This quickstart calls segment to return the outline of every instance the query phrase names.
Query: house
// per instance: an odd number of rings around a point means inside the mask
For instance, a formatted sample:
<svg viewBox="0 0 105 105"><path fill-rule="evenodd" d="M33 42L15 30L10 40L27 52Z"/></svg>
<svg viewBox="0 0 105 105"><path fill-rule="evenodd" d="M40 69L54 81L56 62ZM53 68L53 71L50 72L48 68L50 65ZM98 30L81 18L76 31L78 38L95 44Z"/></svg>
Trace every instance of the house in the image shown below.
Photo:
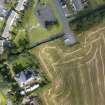
<svg viewBox="0 0 105 105"><path fill-rule="evenodd" d="M19 12L23 10L24 10L26 3L27 5L28 0L19 0L17 1L18 5L17 3L15 10L17 10Z"/></svg>
<svg viewBox="0 0 105 105"><path fill-rule="evenodd" d="M5 17L8 15L8 11L6 10L2 7L0 7L0 16Z"/></svg>
<svg viewBox="0 0 105 105"><path fill-rule="evenodd" d="M20 89L18 91L19 94L24 95L27 93L28 93L35 90L36 89L40 87L41 86L37 83L34 82L36 81L40 81L41 80L41 76L40 78L39 73L35 72L34 71L32 68L29 68L25 69L26 70L19 72L21 73L16 74L14 78L17 82L19 85Z"/></svg>
<svg viewBox="0 0 105 105"><path fill-rule="evenodd" d="M13 26L16 22L16 21L19 17L19 15L14 11L12 11L11 14L8 19L5 27L3 32L2 37L8 39L9 38L10 39L11 38L10 31L12 31Z"/></svg>
<svg viewBox="0 0 105 105"><path fill-rule="evenodd" d="M19 17L19 14L15 11L13 9L6 23L6 25L3 32L2 37L3 37L7 39L11 39L11 35L10 32L12 29L14 24L15 26L16 24L16 22ZM19 12L22 10L24 10L24 4L25 2L26 4L27 0L18 0L18 3L15 9L16 10Z"/></svg>
<svg viewBox="0 0 105 105"><path fill-rule="evenodd" d="M23 87L31 83L32 81L37 80L39 81L41 79L39 75L39 73L35 72L34 71L32 68L29 68L25 69L26 70L19 72L21 73L16 74L14 78L18 83L20 87Z"/></svg>
<svg viewBox="0 0 105 105"><path fill-rule="evenodd" d="M16 24L16 20L19 18L19 14L18 14L14 11L12 11L11 14L8 19L6 25L2 34L2 37L7 39L11 39L11 37L10 30L11 32L13 28L13 24L14 26Z"/></svg>
<svg viewBox="0 0 105 105"><path fill-rule="evenodd" d="M20 87L22 87L26 85L32 81L36 79L35 78L34 73L30 70L26 70L22 71L20 73L16 74L15 79L18 83Z"/></svg>
<svg viewBox="0 0 105 105"><path fill-rule="evenodd" d="M18 2L17 2L18 4L16 6L15 10L12 10L10 16L8 18L5 27L3 31L2 36L3 38L7 40L11 39L11 33L10 32L12 31L14 25L16 25L17 20L19 18L19 14L16 11L20 12L21 11L24 10L24 6L25 6L25 4L27 3L28 0L18 0ZM3 42L0 42L0 54L2 54L4 50L3 43L5 40L3 40ZM4 9L0 9L0 12L5 16L7 15L6 11ZM15 11L15 10L17 10Z"/></svg>
<svg viewBox="0 0 105 105"><path fill-rule="evenodd" d="M42 4L39 2L35 9L35 15L39 20L39 21L44 28L48 28L48 26L51 26L57 24L57 22L56 18L55 18L53 13L51 9L48 4Z"/></svg>
<svg viewBox="0 0 105 105"><path fill-rule="evenodd" d="M29 86L25 88L25 89L20 91L20 95L25 95L25 94L33 91L39 88L41 86L38 84L34 84L33 86Z"/></svg>

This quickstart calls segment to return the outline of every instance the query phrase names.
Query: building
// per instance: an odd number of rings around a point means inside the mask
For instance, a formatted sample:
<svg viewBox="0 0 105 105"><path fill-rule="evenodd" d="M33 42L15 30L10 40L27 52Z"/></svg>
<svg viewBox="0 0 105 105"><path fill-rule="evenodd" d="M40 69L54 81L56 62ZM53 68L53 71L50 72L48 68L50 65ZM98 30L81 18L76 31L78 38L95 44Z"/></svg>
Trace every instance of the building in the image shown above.
<svg viewBox="0 0 105 105"><path fill-rule="evenodd" d="M25 94L33 91L39 88L41 86L38 84L34 84L33 86L29 86L25 88L25 89L20 91L21 96L22 95L26 95Z"/></svg>
<svg viewBox="0 0 105 105"><path fill-rule="evenodd" d="M64 41L65 45L69 46L73 45L77 42L74 36L73 38L72 35L66 34L64 36Z"/></svg>
<svg viewBox="0 0 105 105"><path fill-rule="evenodd" d="M17 10L15 11L13 10L11 12L10 16L8 18L3 32L2 35L3 38L7 40L11 39L11 33L10 32L12 31L14 25L16 25L17 20L19 17L20 14L17 13L17 12L21 12L22 10L24 10L24 6L25 6L25 4L27 3L28 0L18 0L15 10ZM3 46L1 46L4 43L0 42L2 44L0 45L0 54L2 54L4 49ZM5 11L1 9L0 9L0 11L2 11L6 15ZM3 40L3 42L6 40ZM16 11L18 11L16 12Z"/></svg>
<svg viewBox="0 0 105 105"><path fill-rule="evenodd" d="M40 78L39 73L35 72L34 71L33 69L29 68L28 68L26 69L25 70L20 72L21 73L16 74L14 78L17 82L18 83L20 88L18 92L19 94L24 95L27 93L28 93L35 90L36 89L40 87L41 86L37 83L34 82L39 81L41 80L41 76Z"/></svg>
<svg viewBox="0 0 105 105"><path fill-rule="evenodd" d="M28 0L19 0L17 1L18 5L17 3L15 10L17 10L19 12L23 10L24 10L26 3L27 5Z"/></svg>
<svg viewBox="0 0 105 105"><path fill-rule="evenodd" d="M74 12L77 11L83 10L85 6L86 7L88 5L87 0L70 0L72 7L72 8Z"/></svg>
<svg viewBox="0 0 105 105"><path fill-rule="evenodd" d="M53 13L48 4L40 4L40 2L39 2L35 9L35 15L39 20L39 21L44 28L48 28L48 26L51 26L57 24L57 22L56 18L55 18Z"/></svg>
<svg viewBox="0 0 105 105"><path fill-rule="evenodd" d="M5 27L3 32L2 37L6 39L11 39L11 35L10 31L12 31L13 27L13 25L16 25L16 21L19 17L19 14L14 11L12 11L11 14L8 19Z"/></svg>
<svg viewBox="0 0 105 105"><path fill-rule="evenodd" d="M8 11L6 10L2 7L0 7L0 16L2 17L6 17L8 15Z"/></svg>
<svg viewBox="0 0 105 105"><path fill-rule="evenodd" d="M26 69L26 70L19 72L21 73L16 74L15 79L18 83L20 87L24 87L25 86L31 82L36 79L35 73L34 73L32 69Z"/></svg>

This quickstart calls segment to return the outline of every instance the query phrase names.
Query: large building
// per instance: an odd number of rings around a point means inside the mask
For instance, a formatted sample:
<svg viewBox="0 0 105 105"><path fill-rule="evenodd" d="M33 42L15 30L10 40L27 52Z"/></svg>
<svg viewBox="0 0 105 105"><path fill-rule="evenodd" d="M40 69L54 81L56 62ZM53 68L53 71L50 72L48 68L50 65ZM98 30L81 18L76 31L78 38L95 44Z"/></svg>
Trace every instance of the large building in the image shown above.
<svg viewBox="0 0 105 105"><path fill-rule="evenodd" d="M37 83L34 82L36 81L40 81L41 80L41 76L40 78L39 73L34 72L34 70L30 68L29 68L25 69L26 70L19 72L21 73L16 74L14 78L17 82L19 85L19 87L23 90L21 90L18 92L22 95L26 95L25 94L35 90L35 89L39 88L40 85Z"/></svg>
<svg viewBox="0 0 105 105"><path fill-rule="evenodd" d="M55 18L53 13L51 9L48 4L42 4L39 2L36 7L35 10L35 15L38 19L41 24L44 28L48 28L48 26L51 26L57 23L57 22L56 18Z"/></svg>
<svg viewBox="0 0 105 105"><path fill-rule="evenodd" d="M15 79L18 83L20 87L23 87L27 85L31 82L35 80L39 80L40 79L38 75L39 74L36 74L33 72L34 70L30 68L29 68L25 70L20 72L21 73L16 74Z"/></svg>

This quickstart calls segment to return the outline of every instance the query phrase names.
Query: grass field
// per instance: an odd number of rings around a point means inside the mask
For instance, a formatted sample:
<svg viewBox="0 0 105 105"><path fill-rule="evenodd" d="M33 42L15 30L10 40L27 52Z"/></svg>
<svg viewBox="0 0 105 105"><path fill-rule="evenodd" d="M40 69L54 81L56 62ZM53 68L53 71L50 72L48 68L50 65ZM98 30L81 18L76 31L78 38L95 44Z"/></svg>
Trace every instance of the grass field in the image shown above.
<svg viewBox="0 0 105 105"><path fill-rule="evenodd" d="M104 100L105 94L105 28L104 26L95 28L90 30L90 31L83 33L79 36L80 44L78 44L72 47L67 47L62 44L62 40L60 40L42 46L37 49L36 50L37 57L39 58L44 70L48 75L50 79L52 82L52 84L49 89L44 90L43 95L41 92L41 97L45 105L105 105L105 98Z"/></svg>
<svg viewBox="0 0 105 105"><path fill-rule="evenodd" d="M0 92L0 105L6 105L6 99L2 92Z"/></svg>

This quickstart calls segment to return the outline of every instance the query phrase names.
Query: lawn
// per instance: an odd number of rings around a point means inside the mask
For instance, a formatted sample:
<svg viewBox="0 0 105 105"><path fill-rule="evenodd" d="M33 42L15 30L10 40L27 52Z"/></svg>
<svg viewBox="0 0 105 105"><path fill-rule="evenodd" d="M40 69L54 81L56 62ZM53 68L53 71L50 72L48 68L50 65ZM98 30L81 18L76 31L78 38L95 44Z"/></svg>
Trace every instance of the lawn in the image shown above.
<svg viewBox="0 0 105 105"><path fill-rule="evenodd" d="M48 36L53 35L54 35L62 30L62 27L61 22L59 26L55 26L51 28L53 29L49 30L48 30L42 27L42 26L39 22L39 21L34 14L35 8L35 7L36 3L34 3L35 5L34 4L31 8L30 6L26 12L25 12L23 20L24 21L24 25L28 32L29 40L30 38L30 43L34 43L35 41L39 41L47 38ZM49 6L50 5L53 12L55 16L58 20L60 23L60 18L57 13L56 11L56 7L54 7L54 2L52 0L48 1L47 0L44 0L40 2L48 2ZM34 1L36 2L38 1Z"/></svg>
<svg viewBox="0 0 105 105"><path fill-rule="evenodd" d="M2 31L4 23L5 20L3 19L4 20L0 20L0 33Z"/></svg>
<svg viewBox="0 0 105 105"><path fill-rule="evenodd" d="M6 98L2 92L0 90L0 105L6 105Z"/></svg>
<svg viewBox="0 0 105 105"><path fill-rule="evenodd" d="M41 63L43 68L44 72L46 72L52 82L52 84L48 90L44 90L44 91L45 92L41 93L41 97L44 103L48 105L105 105L104 94L105 96L105 58L105 39L105 27L103 26L96 27L86 32L79 35L79 39L80 43L74 46L70 47L68 47L62 44L62 40L58 40L45 45L41 46L35 50L35 52Z"/></svg>
<svg viewBox="0 0 105 105"><path fill-rule="evenodd" d="M8 10L9 10L14 7L15 3L16 5L16 0L13 0L9 1L9 2L4 4L4 8Z"/></svg>
<svg viewBox="0 0 105 105"><path fill-rule="evenodd" d="M26 39L27 35L26 37L26 33L24 29L22 31L22 29L18 31L16 37L15 36L14 41L17 47L18 46L19 48L19 42L22 38L22 40L25 39Z"/></svg>

